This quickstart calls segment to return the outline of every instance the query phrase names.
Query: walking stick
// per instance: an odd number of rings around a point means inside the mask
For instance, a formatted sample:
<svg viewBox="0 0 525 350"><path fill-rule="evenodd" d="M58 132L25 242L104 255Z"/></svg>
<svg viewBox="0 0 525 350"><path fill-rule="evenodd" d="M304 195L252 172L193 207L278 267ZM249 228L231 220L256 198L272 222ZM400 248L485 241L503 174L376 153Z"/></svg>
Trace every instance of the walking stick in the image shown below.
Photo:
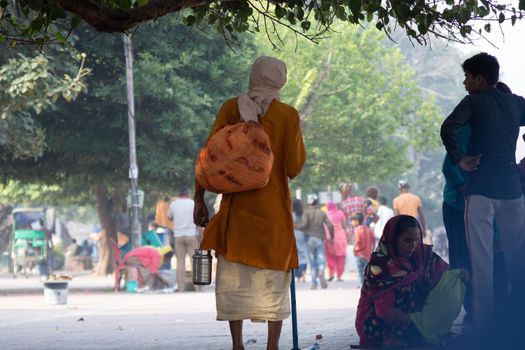
<svg viewBox="0 0 525 350"><path fill-rule="evenodd" d="M295 276L294 269L291 269L291 282L290 286L291 296L291 302L292 324L292 330L293 342L293 346L292 350L300 350L298 343L298 331L297 324L296 303L296 299L295 280Z"/></svg>

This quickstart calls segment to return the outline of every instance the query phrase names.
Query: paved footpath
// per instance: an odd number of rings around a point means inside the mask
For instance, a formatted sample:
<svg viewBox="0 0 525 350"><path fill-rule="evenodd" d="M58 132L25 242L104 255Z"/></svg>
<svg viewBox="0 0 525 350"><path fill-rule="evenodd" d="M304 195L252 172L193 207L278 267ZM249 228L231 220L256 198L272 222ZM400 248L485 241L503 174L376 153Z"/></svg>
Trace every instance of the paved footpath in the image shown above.
<svg viewBox="0 0 525 350"><path fill-rule="evenodd" d="M231 349L228 326L227 322L215 321L215 302L212 288L208 287L204 291L191 293L153 294L140 294L118 293L82 290L90 284L88 280L80 280L69 295L68 304L60 306L45 305L43 295L37 280L13 282L0 278L0 349L128 349ZM348 277L348 282L331 282L327 290L309 290L309 283L298 284L297 296L299 327L299 344L302 349L311 349L318 334L323 336L320 345L321 349L350 349L349 345L357 343L358 339L354 326L355 311L359 295L354 278ZM246 350L266 349L266 325L244 321L244 339ZM284 322L280 349L292 349L291 318ZM111 278L90 283L103 289L111 286ZM33 294L19 294L20 284L32 286Z"/></svg>

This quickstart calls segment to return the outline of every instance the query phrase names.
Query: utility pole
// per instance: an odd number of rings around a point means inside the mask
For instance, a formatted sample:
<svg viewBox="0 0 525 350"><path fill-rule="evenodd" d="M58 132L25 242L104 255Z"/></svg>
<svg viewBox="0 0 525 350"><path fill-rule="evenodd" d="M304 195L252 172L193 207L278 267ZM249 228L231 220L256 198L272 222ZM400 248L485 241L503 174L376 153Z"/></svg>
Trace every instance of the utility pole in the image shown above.
<svg viewBox="0 0 525 350"><path fill-rule="evenodd" d="M139 247L141 244L141 231L139 219L139 210L138 179L138 170L136 154L135 121L134 96L133 79L132 45L131 39L127 34L122 34L124 45L126 67L127 89L128 119L129 142L130 156L130 162L129 175L131 183L131 209L130 207L131 221L131 240L133 248Z"/></svg>

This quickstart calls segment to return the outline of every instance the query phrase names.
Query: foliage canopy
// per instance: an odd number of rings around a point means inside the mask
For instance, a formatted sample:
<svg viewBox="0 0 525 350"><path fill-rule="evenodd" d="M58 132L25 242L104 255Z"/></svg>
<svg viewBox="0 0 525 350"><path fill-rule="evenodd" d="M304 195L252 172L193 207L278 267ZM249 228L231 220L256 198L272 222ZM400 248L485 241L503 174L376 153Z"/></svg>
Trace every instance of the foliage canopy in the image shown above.
<svg viewBox="0 0 525 350"><path fill-rule="evenodd" d="M134 54L134 74L138 165L140 170L139 181L141 188L148 190L158 190L170 193L179 186L193 184L193 164L195 156L205 140L218 108L223 101L244 89L252 55L251 45L247 42L245 55L236 55L218 35L208 35L200 31L191 31L174 16L145 24L133 38ZM39 159L0 159L0 176L3 180L16 179L25 182L41 182L63 186L66 191L81 193L88 191L95 185L102 185L127 187L129 160L125 68L122 35L99 35L86 25L77 30L78 37L70 51L87 54L85 65L92 71L84 80L88 88L72 103L58 102L55 110L43 112L34 121L45 134L46 150ZM54 61L64 62L71 59L69 52L53 53Z"/></svg>
<svg viewBox="0 0 525 350"><path fill-rule="evenodd" d="M354 182L367 182L387 180L392 176L399 176L411 166L407 158L407 147L412 147L422 152L436 147L439 143L437 135L441 118L434 99L422 91L417 84L414 70L404 62L405 58L397 47L387 47L384 43L382 34L372 28L365 29L345 25L340 28L340 34L322 41L318 46L312 43L306 43L293 50L293 36L286 32L282 37L286 45L281 51L272 53L288 63L288 81L283 91L283 101L294 105L300 112L303 122L303 132L308 155L307 164L298 180L304 188L334 184L350 179ZM267 45L266 52L271 50L267 41L258 40L259 45Z"/></svg>
<svg viewBox="0 0 525 350"><path fill-rule="evenodd" d="M53 110L60 97L68 102L73 100L85 87L82 81L85 75L89 74L89 69L83 68L83 59L77 71L74 60L70 60L66 63L54 61L52 57L47 57L43 55L38 55L34 57L28 57L19 53L16 57L7 59L5 64L0 65L0 158L22 158L37 157L41 155L45 146L45 136L43 130L33 118L33 114L42 114L45 110Z"/></svg>
<svg viewBox="0 0 525 350"><path fill-rule="evenodd" d="M360 24L370 22L388 34L396 27L401 27L409 37L426 44L431 34L453 40L464 41L474 36L490 31L493 25L509 20L513 24L524 16L525 0L514 1L482 0L318 0L165 0L56 0L52 1L36 0L0 0L0 39L6 39L12 42L39 43L54 41L65 41L82 20L98 31L109 32L123 32L131 29L142 23L153 20L170 13L181 13L188 26L211 27L231 38L237 33L249 31L263 31L270 35L276 33L275 28L283 25L313 40L318 39L338 21Z"/></svg>

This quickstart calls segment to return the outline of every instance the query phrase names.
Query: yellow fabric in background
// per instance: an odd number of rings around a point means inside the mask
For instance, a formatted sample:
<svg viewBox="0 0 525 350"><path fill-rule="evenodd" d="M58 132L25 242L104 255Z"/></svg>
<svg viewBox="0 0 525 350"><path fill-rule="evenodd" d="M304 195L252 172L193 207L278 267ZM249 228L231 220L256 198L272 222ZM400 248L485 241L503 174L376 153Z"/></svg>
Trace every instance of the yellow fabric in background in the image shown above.
<svg viewBox="0 0 525 350"><path fill-rule="evenodd" d="M439 336L444 335L450 332L454 321L460 313L463 302L465 296L466 288L460 277L461 270L446 270L437 285L430 292L428 296L424 307L422 311L410 315L413 322L425 340L432 344L439 344Z"/></svg>
<svg viewBox="0 0 525 350"><path fill-rule="evenodd" d="M158 225L169 228L169 229L173 230L173 221L168 218L168 211L170 203L169 201L165 201L161 199L157 201L156 206L155 221Z"/></svg>

